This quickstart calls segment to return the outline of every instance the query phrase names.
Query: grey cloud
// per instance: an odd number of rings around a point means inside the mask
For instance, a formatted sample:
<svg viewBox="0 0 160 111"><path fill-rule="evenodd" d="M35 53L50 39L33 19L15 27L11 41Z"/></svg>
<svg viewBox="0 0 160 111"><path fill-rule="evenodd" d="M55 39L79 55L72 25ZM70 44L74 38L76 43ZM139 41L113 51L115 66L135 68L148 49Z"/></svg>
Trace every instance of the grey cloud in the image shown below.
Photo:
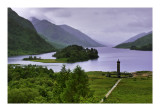
<svg viewBox="0 0 160 111"><path fill-rule="evenodd" d="M129 27L142 28L151 28L152 27L152 23L151 22L145 23L136 22L132 23L129 23L128 26Z"/></svg>
<svg viewBox="0 0 160 111"><path fill-rule="evenodd" d="M31 10L36 10L43 13L50 11L55 12L53 11L62 10L59 8L28 8Z"/></svg>
<svg viewBox="0 0 160 111"><path fill-rule="evenodd" d="M56 14L57 17L71 17L71 15L72 17L71 12L67 12L63 11Z"/></svg>

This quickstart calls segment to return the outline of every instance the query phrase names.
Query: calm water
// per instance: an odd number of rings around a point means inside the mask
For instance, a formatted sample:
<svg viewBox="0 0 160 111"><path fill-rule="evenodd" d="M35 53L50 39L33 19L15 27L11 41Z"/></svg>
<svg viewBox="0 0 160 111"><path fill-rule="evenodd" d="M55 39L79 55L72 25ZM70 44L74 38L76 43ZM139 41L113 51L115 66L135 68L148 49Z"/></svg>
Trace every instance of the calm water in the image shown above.
<svg viewBox="0 0 160 111"><path fill-rule="evenodd" d="M116 65L117 60L119 59L121 63L121 71L125 71L130 72L147 70L148 71L152 71L152 51L138 51L126 49L119 49L107 47L99 47L95 49L97 49L99 53L99 58L95 60L91 60L83 62L71 63L44 63L27 61L23 61L22 59L28 57L29 57L29 55L21 56L9 57L8 60L8 64L22 64L26 65L29 64L33 64L45 66L50 69L52 69L56 72L60 71L61 68L63 64L65 64L67 68L73 69L78 65L79 65L86 71L116 71L117 66ZM53 53L48 53L37 55L35 56L40 57L43 59L53 59L55 58L51 56L56 52L51 52Z"/></svg>

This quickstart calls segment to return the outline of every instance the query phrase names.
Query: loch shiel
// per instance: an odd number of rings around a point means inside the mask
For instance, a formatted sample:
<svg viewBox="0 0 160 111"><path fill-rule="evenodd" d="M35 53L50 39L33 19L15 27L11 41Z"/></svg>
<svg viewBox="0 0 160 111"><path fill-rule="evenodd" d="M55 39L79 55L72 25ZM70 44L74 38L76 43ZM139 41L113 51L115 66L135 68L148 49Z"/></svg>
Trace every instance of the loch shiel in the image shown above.
<svg viewBox="0 0 160 111"><path fill-rule="evenodd" d="M45 8L47 7L30 8L24 7L26 8L7 7L8 19L8 29L7 27L8 35L8 77L8 92L7 90L9 104L18 104L25 103L29 104L36 103L66 104L95 103L99 104L122 103L152 103L152 44L152 8L115 8L74 8L64 7L60 8L56 7Z"/></svg>

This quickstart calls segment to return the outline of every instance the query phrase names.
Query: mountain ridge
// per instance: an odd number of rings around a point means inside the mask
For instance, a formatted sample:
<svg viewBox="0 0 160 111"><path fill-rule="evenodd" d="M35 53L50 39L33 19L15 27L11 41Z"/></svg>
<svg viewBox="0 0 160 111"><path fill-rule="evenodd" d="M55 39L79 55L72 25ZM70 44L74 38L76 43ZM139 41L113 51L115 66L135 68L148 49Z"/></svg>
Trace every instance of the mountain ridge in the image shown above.
<svg viewBox="0 0 160 111"><path fill-rule="evenodd" d="M131 37L125 41L120 44L124 43L133 42L142 37L151 33L153 32L151 31L147 32L143 32Z"/></svg>
<svg viewBox="0 0 160 111"><path fill-rule="evenodd" d="M144 32L139 34L138 34L123 42L121 43L124 43L133 42L139 38L140 38L145 35L147 34Z"/></svg>
<svg viewBox="0 0 160 111"><path fill-rule="evenodd" d="M46 20L40 20L34 17L33 16L31 21L35 28L36 28L37 32L44 36L45 37L50 41L52 42L56 42L58 43L66 46L71 45L80 45L86 47L90 47L103 46L105 45L102 45L93 40L88 36L77 29L75 29L67 25L56 25ZM78 33L79 35L75 34Z"/></svg>

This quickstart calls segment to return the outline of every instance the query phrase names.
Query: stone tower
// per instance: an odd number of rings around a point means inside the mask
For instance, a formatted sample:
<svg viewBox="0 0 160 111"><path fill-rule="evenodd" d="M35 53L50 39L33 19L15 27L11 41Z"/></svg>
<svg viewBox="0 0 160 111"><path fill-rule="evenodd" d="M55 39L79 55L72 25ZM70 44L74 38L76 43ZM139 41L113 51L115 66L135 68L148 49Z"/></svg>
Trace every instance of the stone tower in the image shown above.
<svg viewBox="0 0 160 111"><path fill-rule="evenodd" d="M118 58L117 65L117 77L120 78L120 62Z"/></svg>

